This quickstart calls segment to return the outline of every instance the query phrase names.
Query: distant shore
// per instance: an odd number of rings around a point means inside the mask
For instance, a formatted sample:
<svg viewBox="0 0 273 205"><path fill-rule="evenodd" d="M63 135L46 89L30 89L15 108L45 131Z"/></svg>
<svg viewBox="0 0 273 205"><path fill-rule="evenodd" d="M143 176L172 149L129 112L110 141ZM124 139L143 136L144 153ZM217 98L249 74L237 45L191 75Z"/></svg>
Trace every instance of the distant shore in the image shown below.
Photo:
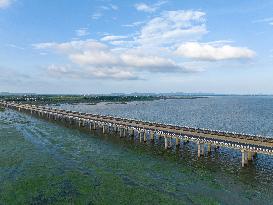
<svg viewBox="0 0 273 205"><path fill-rule="evenodd" d="M207 98L207 96L95 96L73 95L31 95L29 96L4 96L0 97L0 99L7 101L13 101L18 102L38 105L55 104L55 105L62 104L71 104L86 103L90 105L96 105L96 104L101 102L105 102L108 104L126 104L127 102L138 101L148 101L173 99L190 99Z"/></svg>

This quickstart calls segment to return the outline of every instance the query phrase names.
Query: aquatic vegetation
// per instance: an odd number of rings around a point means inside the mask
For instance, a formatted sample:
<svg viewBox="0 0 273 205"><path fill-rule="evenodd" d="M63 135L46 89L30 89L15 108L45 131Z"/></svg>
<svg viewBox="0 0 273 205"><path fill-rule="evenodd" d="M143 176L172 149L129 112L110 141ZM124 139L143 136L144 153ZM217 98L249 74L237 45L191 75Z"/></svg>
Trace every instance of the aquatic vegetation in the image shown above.
<svg viewBox="0 0 273 205"><path fill-rule="evenodd" d="M144 145L137 140L126 138L121 139L117 136L104 134L66 127L60 123L50 122L8 109L0 114L0 204L112 204L193 204L197 205L202 204L256 204L269 205L273 197L272 170L272 160L263 160L263 156L259 156L259 160L256 166L251 166L244 169L239 168L239 157L233 157L227 150L223 149L197 160L195 147L190 144L181 145L181 149L165 151L158 141L159 146L147 143ZM116 111L126 112L125 106L133 113L132 106L136 105L129 103L125 105L114 104L105 106ZM99 109L103 105L97 104L90 107ZM149 102L141 107L151 107ZM166 108L165 102L152 102L158 104L163 103Z"/></svg>

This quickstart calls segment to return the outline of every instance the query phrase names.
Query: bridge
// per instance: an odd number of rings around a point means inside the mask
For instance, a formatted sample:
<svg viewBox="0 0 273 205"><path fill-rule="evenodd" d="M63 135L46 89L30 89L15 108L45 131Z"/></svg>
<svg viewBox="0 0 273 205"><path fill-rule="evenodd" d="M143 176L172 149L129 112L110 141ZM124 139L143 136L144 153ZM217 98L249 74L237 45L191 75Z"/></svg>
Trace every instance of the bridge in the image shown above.
<svg viewBox="0 0 273 205"><path fill-rule="evenodd" d="M197 153L198 157L204 156L207 153L211 153L213 147L215 148L224 147L242 151L241 152L242 156L241 166L243 167L256 158L257 154L262 154L273 155L273 138L245 134L232 132L226 132L213 130L166 124L116 117L71 111L60 109L55 109L43 106L39 106L12 102L0 101L0 106L5 107L49 119L62 122L71 125L75 125L93 130L102 130L103 133L118 133L120 137L125 137L130 136L139 138L140 142L147 142L149 139L152 143L156 140L164 139L164 147L167 149L180 146L181 142L194 142L197 146Z"/></svg>

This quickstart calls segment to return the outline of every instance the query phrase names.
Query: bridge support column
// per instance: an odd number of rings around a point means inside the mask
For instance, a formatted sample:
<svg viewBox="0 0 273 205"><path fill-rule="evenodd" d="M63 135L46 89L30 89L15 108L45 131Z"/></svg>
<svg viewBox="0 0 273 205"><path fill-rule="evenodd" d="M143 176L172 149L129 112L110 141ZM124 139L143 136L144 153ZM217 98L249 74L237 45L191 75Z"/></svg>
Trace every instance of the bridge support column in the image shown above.
<svg viewBox="0 0 273 205"><path fill-rule="evenodd" d="M123 136L123 128L119 127L119 130L120 138L124 137Z"/></svg>
<svg viewBox="0 0 273 205"><path fill-rule="evenodd" d="M142 142L142 131L139 131L138 133L140 142Z"/></svg>
<svg viewBox="0 0 273 205"><path fill-rule="evenodd" d="M81 127L81 120L79 118L78 122L78 126Z"/></svg>
<svg viewBox="0 0 273 205"><path fill-rule="evenodd" d="M145 129L143 133L143 139L145 143L147 140L147 131Z"/></svg>
<svg viewBox="0 0 273 205"><path fill-rule="evenodd" d="M179 146L180 144L180 140L177 136L176 138L176 146Z"/></svg>
<svg viewBox="0 0 273 205"><path fill-rule="evenodd" d="M92 123L93 122L89 121L89 129L91 132L92 128Z"/></svg>
<svg viewBox="0 0 273 205"><path fill-rule="evenodd" d="M102 125L102 131L104 135L106 132L106 125Z"/></svg>
<svg viewBox="0 0 273 205"><path fill-rule="evenodd" d="M248 161L252 161L253 157L253 153L249 151L247 153Z"/></svg>
<svg viewBox="0 0 273 205"><path fill-rule="evenodd" d="M198 157L204 156L204 144L199 142L197 143L198 147Z"/></svg>
<svg viewBox="0 0 273 205"><path fill-rule="evenodd" d="M168 139L165 135L164 137L165 143L165 149L168 149Z"/></svg>
<svg viewBox="0 0 273 205"><path fill-rule="evenodd" d="M150 141L154 141L154 132L152 131L150 131Z"/></svg>
<svg viewBox="0 0 273 205"><path fill-rule="evenodd" d="M242 167L246 167L244 166L248 164L248 160L245 158L247 158L246 151L245 150L241 150L242 154Z"/></svg>
<svg viewBox="0 0 273 205"><path fill-rule="evenodd" d="M124 128L123 132L123 136L126 137L127 135L127 128Z"/></svg>
<svg viewBox="0 0 273 205"><path fill-rule="evenodd" d="M209 144L211 143L207 144L207 151L209 155L211 152L211 144Z"/></svg>

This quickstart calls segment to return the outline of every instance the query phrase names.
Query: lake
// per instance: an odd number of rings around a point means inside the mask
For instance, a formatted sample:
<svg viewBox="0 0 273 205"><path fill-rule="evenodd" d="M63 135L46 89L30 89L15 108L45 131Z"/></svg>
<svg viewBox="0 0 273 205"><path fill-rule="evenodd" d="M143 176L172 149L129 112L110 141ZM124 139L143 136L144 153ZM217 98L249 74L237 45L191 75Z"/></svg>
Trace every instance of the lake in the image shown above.
<svg viewBox="0 0 273 205"><path fill-rule="evenodd" d="M117 136L76 129L60 124L36 118L26 114L7 109L0 114L0 204L131 204L259 204L272 204L273 196L273 157L259 155L256 161L245 168L241 168L240 152L222 148L208 156L198 159L196 146L192 144L182 145L179 150L165 150L161 142L155 145L148 143L144 144L129 137L121 139ZM176 99L138 102L131 102L123 104L100 103L96 105L81 104L73 105L64 104L56 107L78 111L109 115L182 125L248 133L273 137L273 97L231 97L214 97L183 100Z"/></svg>

